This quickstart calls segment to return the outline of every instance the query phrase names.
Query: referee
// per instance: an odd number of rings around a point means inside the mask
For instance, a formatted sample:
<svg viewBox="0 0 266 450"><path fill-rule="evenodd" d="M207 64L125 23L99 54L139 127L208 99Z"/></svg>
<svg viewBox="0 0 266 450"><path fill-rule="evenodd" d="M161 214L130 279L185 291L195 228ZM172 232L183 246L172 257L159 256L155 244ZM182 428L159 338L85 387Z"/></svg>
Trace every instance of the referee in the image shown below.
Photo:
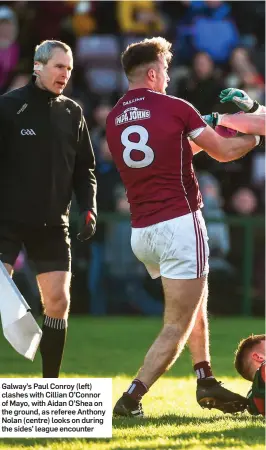
<svg viewBox="0 0 266 450"><path fill-rule="evenodd" d="M42 359L43 377L47 378L58 377L65 344L70 300L71 262L69 231L69 215L72 193L74 191L80 211L80 227L78 237L81 241L88 239L95 233L96 219L96 181L94 173L95 160L89 134L82 110L79 105L62 94L70 78L73 67L73 56L69 46L60 41L48 40L36 46L34 58L34 71L32 79L27 85L0 96L0 257L11 276L15 261L23 244L30 260L34 261L44 310L43 332L40 348Z"/></svg>

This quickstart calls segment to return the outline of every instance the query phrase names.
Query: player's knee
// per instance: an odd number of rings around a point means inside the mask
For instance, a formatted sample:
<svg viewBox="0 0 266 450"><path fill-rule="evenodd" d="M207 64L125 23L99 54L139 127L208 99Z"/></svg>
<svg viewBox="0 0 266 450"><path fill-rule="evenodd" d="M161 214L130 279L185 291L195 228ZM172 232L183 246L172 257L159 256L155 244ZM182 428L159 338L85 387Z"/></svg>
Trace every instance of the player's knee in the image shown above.
<svg viewBox="0 0 266 450"><path fill-rule="evenodd" d="M67 316L70 304L70 297L64 292L55 292L53 296L52 296L45 302L45 306L46 314L51 317L58 317L62 318Z"/></svg>

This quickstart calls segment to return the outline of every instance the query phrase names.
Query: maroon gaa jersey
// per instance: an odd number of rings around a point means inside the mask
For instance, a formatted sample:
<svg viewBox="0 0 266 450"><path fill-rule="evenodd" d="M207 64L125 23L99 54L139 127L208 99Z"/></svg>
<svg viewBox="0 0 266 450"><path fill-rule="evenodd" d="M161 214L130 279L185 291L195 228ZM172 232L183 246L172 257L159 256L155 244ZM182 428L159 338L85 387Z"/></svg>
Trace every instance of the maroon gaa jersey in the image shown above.
<svg viewBox="0 0 266 450"><path fill-rule="evenodd" d="M109 114L107 120L106 132L108 145L113 158L125 186L130 207L132 227L145 227L193 212L203 206L202 201L192 163L193 154L188 139L189 133L207 125L192 105L184 100L155 92L146 88L141 88L128 91L118 102Z"/></svg>

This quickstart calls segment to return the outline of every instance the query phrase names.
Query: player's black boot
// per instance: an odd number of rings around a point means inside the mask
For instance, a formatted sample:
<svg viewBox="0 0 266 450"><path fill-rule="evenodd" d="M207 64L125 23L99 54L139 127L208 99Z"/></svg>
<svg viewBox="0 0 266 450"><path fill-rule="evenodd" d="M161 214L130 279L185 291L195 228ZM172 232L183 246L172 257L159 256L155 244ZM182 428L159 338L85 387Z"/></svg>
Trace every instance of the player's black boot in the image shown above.
<svg viewBox="0 0 266 450"><path fill-rule="evenodd" d="M222 386L221 382L219 382L214 378L208 378L206 379L198 380L197 384L197 388L196 395L197 401L202 408L212 409L212 408L220 410L225 413L231 413L243 411L247 408L248 401L246 398L227 389Z"/></svg>
<svg viewBox="0 0 266 450"><path fill-rule="evenodd" d="M131 417L142 418L144 417L144 414L141 403L136 401L129 396L129 395L124 393L122 397L118 400L114 408L113 413L114 417L117 416Z"/></svg>

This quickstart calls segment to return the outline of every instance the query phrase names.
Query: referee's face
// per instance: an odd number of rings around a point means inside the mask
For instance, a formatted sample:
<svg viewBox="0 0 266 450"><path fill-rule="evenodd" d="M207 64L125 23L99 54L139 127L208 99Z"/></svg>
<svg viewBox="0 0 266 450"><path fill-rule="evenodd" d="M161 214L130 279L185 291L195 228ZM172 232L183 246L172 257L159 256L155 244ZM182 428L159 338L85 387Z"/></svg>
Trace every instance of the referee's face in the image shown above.
<svg viewBox="0 0 266 450"><path fill-rule="evenodd" d="M73 58L71 53L67 53L62 49L56 47L53 52L52 56L48 62L44 64L42 70L38 71L38 79L37 83L40 88L50 91L56 94L61 94L66 86L70 78L73 67Z"/></svg>

